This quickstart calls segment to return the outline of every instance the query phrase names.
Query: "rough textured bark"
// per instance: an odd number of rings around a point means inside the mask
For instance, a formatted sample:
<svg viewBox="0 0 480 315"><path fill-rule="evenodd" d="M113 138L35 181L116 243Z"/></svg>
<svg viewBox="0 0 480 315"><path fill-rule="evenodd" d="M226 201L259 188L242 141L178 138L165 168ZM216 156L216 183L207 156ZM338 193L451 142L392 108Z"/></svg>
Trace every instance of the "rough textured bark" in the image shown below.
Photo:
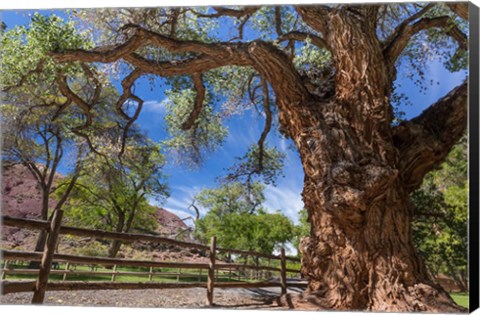
<svg viewBox="0 0 480 315"><path fill-rule="evenodd" d="M141 71L163 76L188 74L197 76L197 91L201 100L202 90L199 73L226 65L252 66L270 85L275 93L281 128L294 142L300 154L305 175L303 197L312 227L311 236L301 241L302 271L309 279L308 291L315 299L315 304L330 309L386 311L436 311L445 312L461 310L443 289L432 282L422 261L415 251L411 237L412 210L408 195L421 181L427 172L441 163L455 141L459 139L466 126L466 84L455 89L417 118L396 127L392 126L393 110L389 102L395 71L395 61L415 34L429 27L446 27L447 21L444 17L432 19L419 18L427 9L417 13L410 22L400 26L386 42L381 43L375 33L379 5L334 7L322 6L297 6L296 10L307 24L316 31L315 43L331 51L335 70L334 81L335 92L322 97L311 92L287 55L273 44L259 40L248 43L204 43L177 40L134 27L135 35L123 45L93 52L73 51L53 55L57 61L111 62L122 58ZM156 45L175 53L195 52L196 56L180 62L155 62L141 58L133 52L142 44ZM300 40L304 34L286 32L279 40ZM465 47L464 35L454 30L449 34ZM196 105L191 117L195 118Z"/></svg>
<svg viewBox="0 0 480 315"><path fill-rule="evenodd" d="M410 227L412 212L408 197L409 190L405 188L404 178L409 178L402 173L400 154L393 142L391 123L393 116L388 102L390 87L388 60L384 59L380 43L376 40L374 22L375 7L360 8L353 7L341 12L328 12L329 22L324 30L328 44L334 52L336 98L332 101L308 106L309 112L300 119L292 115L288 129L300 153L305 173L305 182L303 197L312 227L311 236L302 241L302 271L309 279L309 291L317 296L319 303L327 308L344 309L364 309L380 311L459 311L453 301L443 289L432 282L423 263L416 253L412 244ZM446 103L453 105L449 109L465 106L466 98L456 103L447 97L441 106L447 115ZM466 123L460 119L445 124L464 130ZM440 151L444 157L451 147L450 143L443 146ZM438 165L440 158L431 163Z"/></svg>

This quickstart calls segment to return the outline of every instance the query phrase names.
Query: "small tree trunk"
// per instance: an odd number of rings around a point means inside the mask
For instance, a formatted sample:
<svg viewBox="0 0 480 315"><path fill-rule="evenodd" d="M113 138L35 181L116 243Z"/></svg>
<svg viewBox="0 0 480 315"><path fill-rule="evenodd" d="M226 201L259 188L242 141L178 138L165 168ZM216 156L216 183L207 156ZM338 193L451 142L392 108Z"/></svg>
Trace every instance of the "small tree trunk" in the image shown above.
<svg viewBox="0 0 480 315"><path fill-rule="evenodd" d="M45 190L48 188L43 187L42 190L42 204L41 215L40 219L44 220L48 220L49 197L49 192ZM34 251L39 252L43 252L45 247L47 238L47 234L45 230L41 230L39 233L38 237L36 242ZM36 269L40 268L40 262L36 261L31 261L29 264L29 269Z"/></svg>
<svg viewBox="0 0 480 315"><path fill-rule="evenodd" d="M63 211L60 209L56 209L53 217L50 223L50 229L48 235L47 242L47 246L44 251L36 284L32 300L32 304L39 304L43 303L53 259L54 253L56 246L61 225L61 221L63 216Z"/></svg>
<svg viewBox="0 0 480 315"><path fill-rule="evenodd" d="M452 277L456 285L459 289L461 292L465 292L469 289L467 289L459 276L459 275L458 271L454 268L450 262L447 262L449 276Z"/></svg>
<svg viewBox="0 0 480 315"><path fill-rule="evenodd" d="M123 243L119 240L113 240L109 248L108 253L108 257L113 258L115 258L122 244ZM120 212L117 224L115 229L116 230L114 231L119 233L124 232L123 230L125 223L125 218L124 213ZM109 266L110 269L113 266Z"/></svg>
<svg viewBox="0 0 480 315"><path fill-rule="evenodd" d="M37 240L35 244L35 248L34 251L38 252L42 252L45 246L47 235L48 234L44 231L46 230L41 230L39 233Z"/></svg>
<svg viewBox="0 0 480 315"><path fill-rule="evenodd" d="M464 293L465 292L469 292L469 285L467 277L467 272L466 267L464 270L463 268L460 272L462 282L465 289Z"/></svg>
<svg viewBox="0 0 480 315"><path fill-rule="evenodd" d="M118 240L113 240L109 248L108 253L108 257L113 258L115 258L118 253L119 250L122 244L122 242Z"/></svg>

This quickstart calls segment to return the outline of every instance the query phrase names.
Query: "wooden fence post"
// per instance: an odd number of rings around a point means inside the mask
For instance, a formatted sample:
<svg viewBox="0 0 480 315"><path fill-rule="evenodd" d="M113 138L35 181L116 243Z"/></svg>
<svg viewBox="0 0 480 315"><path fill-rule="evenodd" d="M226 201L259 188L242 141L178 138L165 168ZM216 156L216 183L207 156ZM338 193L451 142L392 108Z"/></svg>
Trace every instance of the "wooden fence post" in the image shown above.
<svg viewBox="0 0 480 315"><path fill-rule="evenodd" d="M208 280L207 283L207 303L205 303L209 306L213 306L213 292L214 288L215 266L216 244L216 238L215 236L211 238L211 240L209 258Z"/></svg>
<svg viewBox="0 0 480 315"><path fill-rule="evenodd" d="M4 269L2 272L1 280L5 280L7 275L7 271L9 263L9 260L5 260L4 263L3 269Z"/></svg>
<svg viewBox="0 0 480 315"><path fill-rule="evenodd" d="M69 269L69 262L67 262L65 266L65 272L64 272L62 281L66 281L67 275L67 273Z"/></svg>
<svg viewBox="0 0 480 315"><path fill-rule="evenodd" d="M115 282L117 273L117 265L114 265L113 268L112 273L111 282Z"/></svg>
<svg viewBox="0 0 480 315"><path fill-rule="evenodd" d="M42 304L44 300L46 288L47 287L49 275L51 270L54 253L59 234L62 219L63 215L63 210L59 209L56 209L52 218L48 232L46 243L42 258L39 272L32 300L32 304Z"/></svg>
<svg viewBox="0 0 480 315"><path fill-rule="evenodd" d="M149 277L148 281L151 281L149 282L153 281L153 267L150 267L149 272Z"/></svg>
<svg viewBox="0 0 480 315"><path fill-rule="evenodd" d="M286 272L286 263L285 250L282 246L281 251L281 294L283 295L287 293L287 289Z"/></svg>

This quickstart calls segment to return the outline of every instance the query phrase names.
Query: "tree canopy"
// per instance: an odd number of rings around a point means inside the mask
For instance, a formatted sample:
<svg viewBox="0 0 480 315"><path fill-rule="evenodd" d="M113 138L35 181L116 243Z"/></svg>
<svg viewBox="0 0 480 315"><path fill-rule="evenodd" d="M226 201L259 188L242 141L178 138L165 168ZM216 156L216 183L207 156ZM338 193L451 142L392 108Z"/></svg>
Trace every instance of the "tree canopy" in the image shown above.
<svg viewBox="0 0 480 315"><path fill-rule="evenodd" d="M436 275L442 273L451 276L462 291L468 291L467 269L468 265L468 185L466 140L464 136L461 141L454 147L440 169L429 174L425 179L420 189L412 194L412 200L414 204L414 212L415 218L413 226L413 237L418 249L424 258L430 270Z"/></svg>
<svg viewBox="0 0 480 315"><path fill-rule="evenodd" d="M449 71L465 71L467 67L468 33L468 6L464 3L390 3L355 5L350 4L274 6L230 6L73 10L79 30L96 30L88 33L55 27L55 20L46 19L41 23L50 25L45 32L44 54L30 62L8 63L9 71L19 74L8 80L5 89L17 88L34 76L43 65L53 65L51 79L67 101L58 107L61 112L72 105L81 112L82 123L75 130L88 144L91 150L103 154L93 134L84 131L95 125L95 112L105 81L118 81L119 92L109 109L122 119L117 121L122 130L118 157L127 153L127 137L145 102L134 87L140 78L150 78L153 89L161 77L163 86L168 88L167 127L170 137L166 142L183 162L199 164L204 156L222 144L227 134L225 118L248 109L255 109L266 123L258 140L233 167L227 177L247 183L248 196L255 197L254 185L257 177L272 183L281 168L281 155L266 142L267 136L274 128L292 141L301 159L304 175L303 199L311 226L310 235L301 240L302 271L309 281L308 292L313 293L316 305L336 309L365 309L379 311L459 311L458 307L444 291L433 284L422 260L415 250L411 234L412 210L408 195L420 187L425 176L440 165L465 131L467 120L467 79L431 104L413 104L427 110L413 119L402 119L398 105L405 102L405 96L397 93L398 75L406 70L419 89L426 89L425 66L433 57L440 58ZM75 71L80 73L91 88L87 95L73 86ZM459 200L452 191L448 199L453 206ZM237 221L254 217L241 214ZM77 36L86 36L88 40L76 41Z"/></svg>
<svg viewBox="0 0 480 315"><path fill-rule="evenodd" d="M269 214L262 205L265 200L263 194L264 186L257 182L253 182L250 192L246 186L238 183L226 184L216 189L203 189L196 197L198 205L207 209L206 215L195 222L194 236L205 243L209 241L211 237L216 236L218 245L227 248L233 248L259 252L269 254L291 240L294 234L294 226L291 220L279 211Z"/></svg>

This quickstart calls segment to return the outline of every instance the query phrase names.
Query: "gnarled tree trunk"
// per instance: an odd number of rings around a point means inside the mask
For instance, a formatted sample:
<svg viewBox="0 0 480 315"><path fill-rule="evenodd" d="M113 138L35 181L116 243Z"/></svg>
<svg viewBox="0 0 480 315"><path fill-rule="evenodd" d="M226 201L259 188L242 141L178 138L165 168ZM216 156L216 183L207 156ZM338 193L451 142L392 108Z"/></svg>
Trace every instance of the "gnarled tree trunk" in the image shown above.
<svg viewBox="0 0 480 315"><path fill-rule="evenodd" d="M149 73L162 76L191 75L196 82L203 72L229 65L253 67L271 86L275 93L281 127L294 142L299 152L305 174L303 196L312 228L310 236L301 242L302 270L309 280L309 293L315 298L315 304L330 309L348 309L380 311L437 311L444 312L461 310L443 289L432 282L423 263L413 247L411 232L412 211L408 195L420 186L425 174L440 164L466 128L467 114L466 106L467 83L457 87L419 116L397 126L393 126L393 111L389 101L395 75L395 62L415 34L432 27L449 27L449 34L465 49L466 36L450 24L447 16L436 18L420 18L430 7L426 7L400 23L386 40L381 43L376 35L379 5L344 6L299 6L295 7L304 22L323 37L313 35L314 43L331 52L335 74L332 82L322 82L325 86L315 86L319 81L305 82L293 65L291 58L273 44L260 40L244 43L210 43L177 40L130 24L133 34L125 44L94 51L75 50L52 54L57 62L77 61L88 62L111 62L122 58L136 68L125 80L124 94L128 96L136 74ZM180 63L156 62L139 57L134 51L148 43L176 53L201 53ZM194 84L197 91L196 110L202 107L205 91L201 84ZM199 111L194 110L188 121L194 119ZM323 88L332 89L324 93Z"/></svg>
<svg viewBox="0 0 480 315"><path fill-rule="evenodd" d="M424 265L413 246L411 234L412 210L408 194L419 186L424 175L444 158L453 144L461 135L466 125L466 84L456 89L428 111L409 123L396 127L392 126L393 114L389 101L392 83L391 63L385 57L375 33L376 6L352 7L348 10L328 13L328 24L319 26L327 35L326 40L332 52L335 74L335 96L330 99L317 99L313 96L299 97L299 89L288 90L275 80L275 74L270 74L272 85L276 92L282 125L294 141L300 154L305 174L303 196L312 228L311 236L301 242L302 272L309 280L308 292L315 296L318 304L326 308L383 311L459 311L460 309L443 289L432 282ZM267 71L274 72L263 59L264 76L269 76ZM439 128L430 129L427 123L433 119ZM315 23L320 20L311 20L305 12L304 21ZM412 135L418 132L422 136L414 140ZM445 127L448 132L437 132Z"/></svg>
<svg viewBox="0 0 480 315"><path fill-rule="evenodd" d="M290 114L292 134L300 153L305 174L303 197L312 227L311 236L301 242L302 258L302 272L309 278L309 291L317 296L326 308L386 311L459 311L453 301L443 289L432 282L423 263L413 247L411 235L412 207L409 203L410 180L404 177L410 170L399 159L416 161L416 155L408 156L402 155L395 146L390 128L366 118L363 123L352 119L352 111L343 110L350 103L336 99L328 103L320 103L307 115L295 118ZM381 100L358 95L353 101L358 106L374 108ZM415 169L425 170L426 165L416 165ZM420 152L418 148L407 152ZM436 152L445 155L448 149L444 148L445 152ZM423 151L430 151L427 146Z"/></svg>

